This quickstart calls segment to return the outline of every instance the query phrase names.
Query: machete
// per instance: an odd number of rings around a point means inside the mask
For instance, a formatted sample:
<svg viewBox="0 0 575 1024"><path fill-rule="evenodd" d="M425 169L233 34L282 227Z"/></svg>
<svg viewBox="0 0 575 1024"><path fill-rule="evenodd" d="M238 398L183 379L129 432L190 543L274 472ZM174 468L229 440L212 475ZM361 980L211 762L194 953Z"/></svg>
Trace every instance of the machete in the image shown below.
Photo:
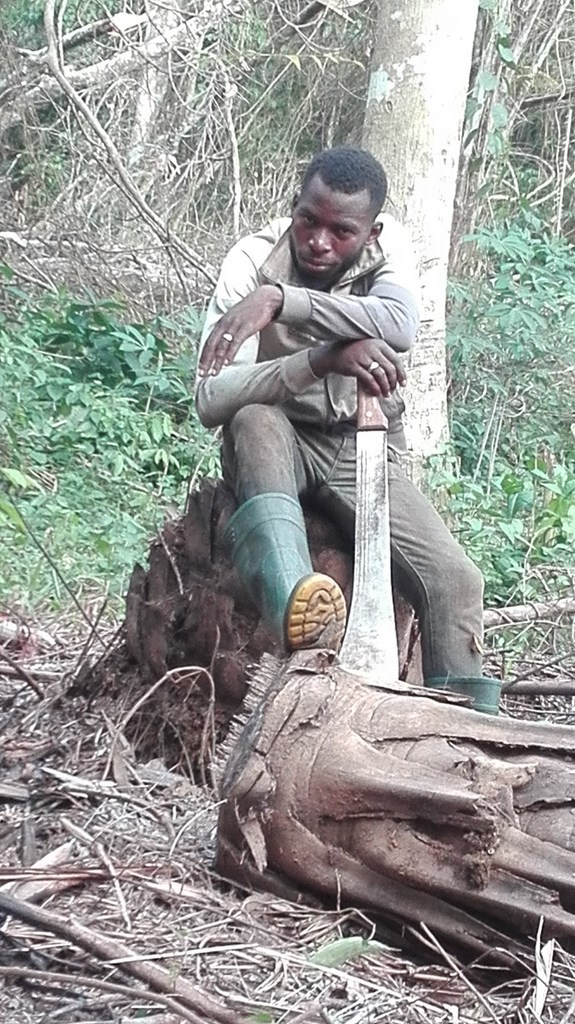
<svg viewBox="0 0 575 1024"><path fill-rule="evenodd" d="M387 434L388 422L381 408L379 397L368 394L358 381L356 500L354 571L352 601L339 660L342 668L350 672L360 674L372 685L385 685L398 680L398 652L392 591L387 454Z"/></svg>

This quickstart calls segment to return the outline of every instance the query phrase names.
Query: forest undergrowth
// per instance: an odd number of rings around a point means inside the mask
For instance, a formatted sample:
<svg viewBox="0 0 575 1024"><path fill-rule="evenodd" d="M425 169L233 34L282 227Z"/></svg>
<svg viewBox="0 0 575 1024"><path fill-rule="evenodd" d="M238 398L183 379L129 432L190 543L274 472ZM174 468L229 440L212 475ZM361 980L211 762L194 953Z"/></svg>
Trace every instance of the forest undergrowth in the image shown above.
<svg viewBox="0 0 575 1024"><path fill-rule="evenodd" d="M0 571L4 593L26 611L46 607L59 612L77 601L108 595L110 612L119 612L134 561L144 558L149 541L166 515L174 515L183 505L190 476L214 474L218 467L217 443L198 422L193 404L193 343L200 320L193 309L172 320L160 317L145 324L133 322L118 301L79 301L66 293L33 300L11 284L10 270L4 267L3 310L0 321L0 386L5 399L0 414L0 533L3 537Z"/></svg>

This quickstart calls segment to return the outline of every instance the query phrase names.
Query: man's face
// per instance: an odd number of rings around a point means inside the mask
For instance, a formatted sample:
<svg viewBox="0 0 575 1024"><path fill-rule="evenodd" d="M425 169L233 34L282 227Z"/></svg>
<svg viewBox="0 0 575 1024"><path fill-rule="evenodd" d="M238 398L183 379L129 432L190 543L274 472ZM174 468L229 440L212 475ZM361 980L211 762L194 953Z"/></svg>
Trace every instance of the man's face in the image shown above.
<svg viewBox="0 0 575 1024"><path fill-rule="evenodd" d="M373 223L370 196L367 190L351 194L334 191L325 184L319 175L315 175L302 192L295 198L292 214L293 218L290 236L292 255L304 284L319 290L330 286L351 266L365 245L373 244L380 233L381 225Z"/></svg>

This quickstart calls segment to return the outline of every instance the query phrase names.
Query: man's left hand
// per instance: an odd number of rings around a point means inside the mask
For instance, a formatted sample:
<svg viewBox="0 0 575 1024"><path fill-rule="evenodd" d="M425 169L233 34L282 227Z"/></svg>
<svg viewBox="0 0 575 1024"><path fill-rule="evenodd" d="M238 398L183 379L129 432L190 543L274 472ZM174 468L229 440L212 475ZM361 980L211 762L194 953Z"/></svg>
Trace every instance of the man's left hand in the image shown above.
<svg viewBox="0 0 575 1024"><path fill-rule="evenodd" d="M269 325L282 307L283 295L281 288L275 285L264 285L257 288L224 314L213 328L207 339L200 358L198 370L200 377L218 374L223 367L230 364L245 341Z"/></svg>

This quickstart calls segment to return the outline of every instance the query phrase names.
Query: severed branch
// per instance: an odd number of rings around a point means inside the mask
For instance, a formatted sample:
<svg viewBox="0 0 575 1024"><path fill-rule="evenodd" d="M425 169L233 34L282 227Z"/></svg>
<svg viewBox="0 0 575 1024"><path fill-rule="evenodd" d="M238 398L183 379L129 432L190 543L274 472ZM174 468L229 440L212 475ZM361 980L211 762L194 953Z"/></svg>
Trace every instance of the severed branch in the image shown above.
<svg viewBox="0 0 575 1024"><path fill-rule="evenodd" d="M207 25L216 22L228 0L213 3L206 0L206 10L192 18L187 18L174 28L98 62L82 68L60 68L61 74L55 75L53 55L58 58L57 47L55 53L52 44L55 38L54 21L54 4L47 2L44 13L44 21L48 44L41 62L47 64L52 74L41 76L31 88L23 92L20 78L3 84L6 92L12 87L15 95L13 106L0 111L0 133L21 122L26 110L59 100L64 96L71 98L70 90L98 89L102 91L121 77L125 77L144 63L153 63L178 46L188 49L202 39Z"/></svg>
<svg viewBox="0 0 575 1024"><path fill-rule="evenodd" d="M502 691L507 696L523 695L534 696L556 696L571 697L575 696L575 679L570 679L561 678L557 679L522 679L515 681L511 680L503 682Z"/></svg>
<svg viewBox="0 0 575 1024"><path fill-rule="evenodd" d="M4 648L0 646L0 658L8 664L16 676L22 680L33 690L37 697L42 701L45 697L45 692L41 685L33 678L31 674L24 669L16 660L11 658L6 652ZM3 672L0 668L0 674Z"/></svg>
<svg viewBox="0 0 575 1024"><path fill-rule="evenodd" d="M123 995L132 1000L136 999L156 1003L167 1008L191 1024L206 1024L205 1019L188 1010L180 1003L168 996L158 993L153 993L148 990L114 983L73 973L67 974L50 971L35 970L22 967L0 967L0 978L8 978L30 980L47 983L53 986L57 982L70 988L75 986L86 987L102 991Z"/></svg>
<svg viewBox="0 0 575 1024"><path fill-rule="evenodd" d="M205 1024L247 1024L245 1017L240 1017L197 988L183 977L174 977L167 971L151 962L134 957L134 950L118 941L95 931L73 920L68 920L50 912L32 906L24 901L0 892L0 911L30 925L46 930L68 942L72 943L104 963L119 961L116 965L121 971L142 981L153 990L168 995L194 1014L198 1014Z"/></svg>
<svg viewBox="0 0 575 1024"><path fill-rule="evenodd" d="M502 627L551 617L556 618L563 614L575 614L575 599L565 598L549 602L530 602L525 604L498 609L486 609L484 613L484 624L485 628Z"/></svg>
<svg viewBox="0 0 575 1024"><path fill-rule="evenodd" d="M575 82L567 82L560 91L526 97L518 103L520 110L524 110L551 105L562 105L569 106L575 95Z"/></svg>
<svg viewBox="0 0 575 1024"><path fill-rule="evenodd" d="M112 19L105 17L81 26L63 35L61 41L62 50L68 50L82 44L87 41L91 41L104 34L111 32L114 28ZM47 57L47 47L33 50L18 47L15 52L33 64L45 64Z"/></svg>

